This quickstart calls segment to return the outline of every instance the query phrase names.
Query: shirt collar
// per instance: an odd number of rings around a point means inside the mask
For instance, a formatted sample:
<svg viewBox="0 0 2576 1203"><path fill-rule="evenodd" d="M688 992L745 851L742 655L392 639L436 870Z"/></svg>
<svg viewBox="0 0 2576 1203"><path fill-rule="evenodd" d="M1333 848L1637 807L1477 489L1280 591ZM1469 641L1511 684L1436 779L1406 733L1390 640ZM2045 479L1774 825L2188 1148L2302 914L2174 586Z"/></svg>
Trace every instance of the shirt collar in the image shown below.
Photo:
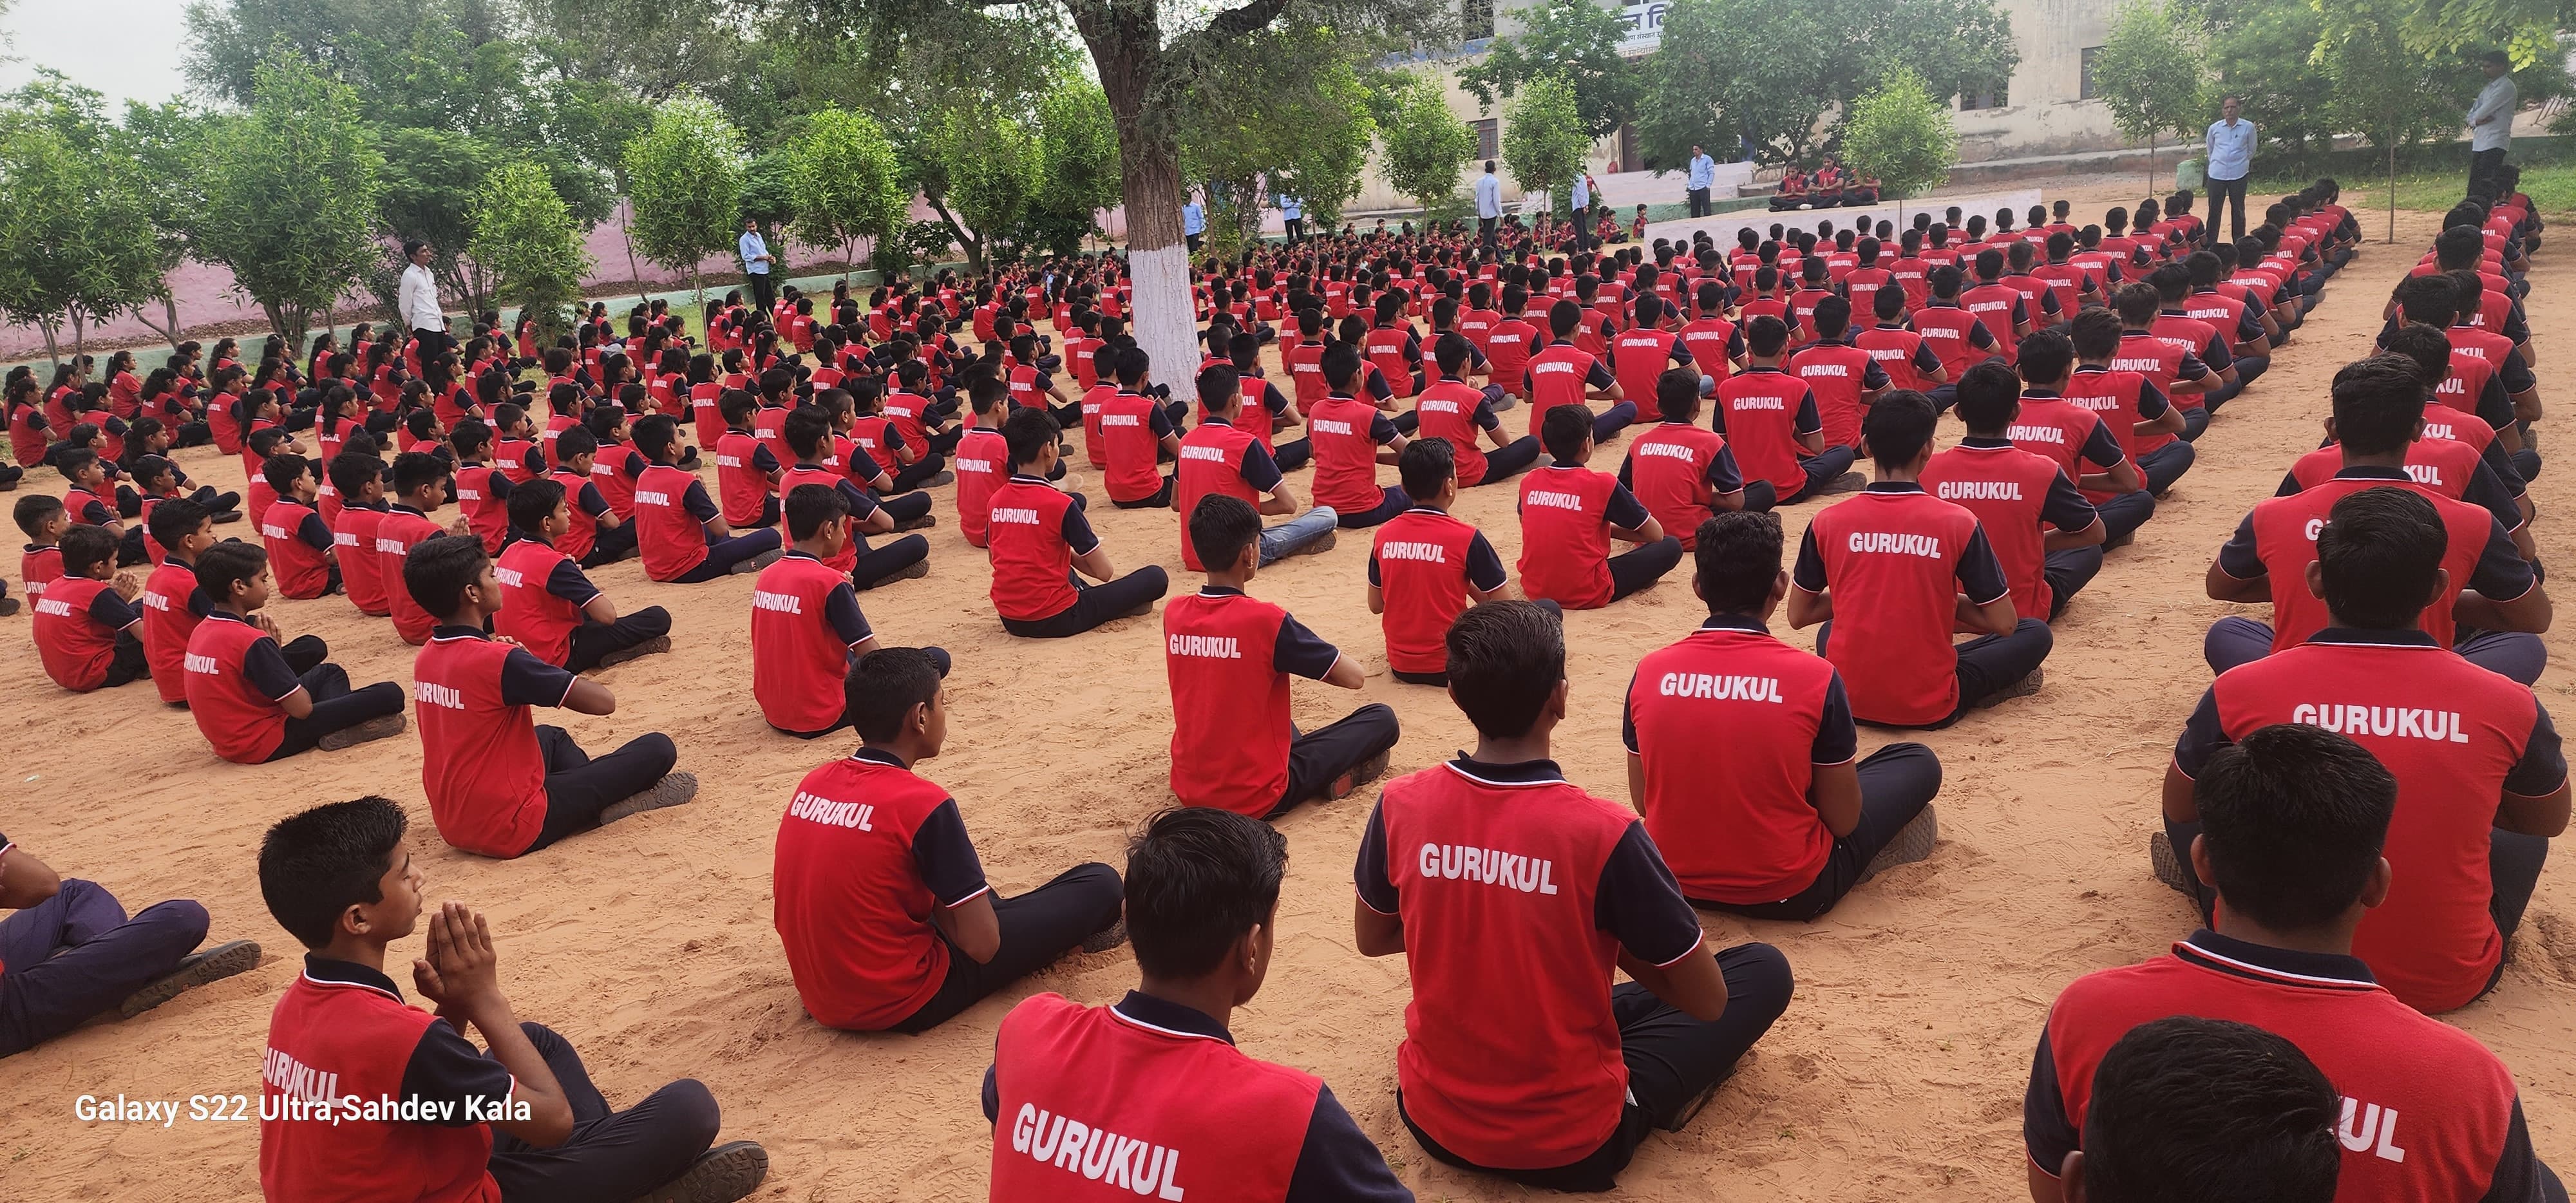
<svg viewBox="0 0 2576 1203"><path fill-rule="evenodd" d="M1244 591L1239 588L1216 585L1211 583L1203 585L1199 591L1199 595L1203 597L1216 597L1245 596Z"/></svg>
<svg viewBox="0 0 2576 1203"><path fill-rule="evenodd" d="M2053 400L2062 399L2061 393L2053 389L2026 387L2023 393L2023 400Z"/></svg>
<svg viewBox="0 0 2576 1203"><path fill-rule="evenodd" d="M1923 488L1918 481L1873 481L1867 487L1866 492L1877 494L1888 494L1923 493Z"/></svg>
<svg viewBox="0 0 2576 1203"><path fill-rule="evenodd" d="M2320 984L2337 983L2372 984L2376 981L2366 964L2357 957L2279 948L2230 937L2204 928L2176 946L2178 956L2193 951L2267 973L2319 980Z"/></svg>
<svg viewBox="0 0 2576 1203"><path fill-rule="evenodd" d="M790 548L782 553L781 558L795 558L819 562L817 558L811 554L794 548Z"/></svg>
<svg viewBox="0 0 2576 1203"><path fill-rule="evenodd" d="M1145 1027L1177 1034L1217 1039L1233 1044L1230 1032L1212 1017L1192 1007L1132 990L1112 1008L1119 1017Z"/></svg>
<svg viewBox="0 0 2576 1203"><path fill-rule="evenodd" d="M442 623L434 627L432 634L432 640L467 638L481 640L489 640L490 636L482 629L478 627Z"/></svg>
<svg viewBox="0 0 2576 1203"><path fill-rule="evenodd" d="M388 512L397 512L419 517L426 517L425 513L416 507L399 503L391 503Z"/></svg>
<svg viewBox="0 0 2576 1203"><path fill-rule="evenodd" d="M1564 781L1564 774L1555 761L1546 759L1504 764L1480 761L1461 751L1447 764L1451 769L1470 779L1490 784L1509 785L1540 784Z"/></svg>
<svg viewBox="0 0 2576 1203"><path fill-rule="evenodd" d="M2342 627L2327 627L2310 635L2306 642L2351 645L2393 645L2415 647L2439 647L2430 634L2420 629L2386 630Z"/></svg>
<svg viewBox="0 0 2576 1203"><path fill-rule="evenodd" d="M392 978L380 971L352 962L330 958L314 952L307 952L303 974L309 979L321 983L363 986L381 991L397 1001L403 1001L403 995Z"/></svg>
<svg viewBox="0 0 2576 1203"><path fill-rule="evenodd" d="M2340 468L2334 479L2362 479L2407 481L2412 479L2402 467L2391 467L2368 465L2347 465Z"/></svg>
<svg viewBox="0 0 2576 1203"><path fill-rule="evenodd" d="M1014 472L1009 478L1010 483L1025 483L1043 486L1052 487L1045 479L1024 473Z"/></svg>
<svg viewBox="0 0 2576 1203"><path fill-rule="evenodd" d="M1990 449L2001 448L2008 448L2014 445L2008 437L1979 436L1971 434L1961 438L1959 446Z"/></svg>
<svg viewBox="0 0 2576 1203"><path fill-rule="evenodd" d="M1769 628L1764 621L1749 615L1728 613L1712 615L1701 624L1699 630L1729 630L1769 634Z"/></svg>
<svg viewBox="0 0 2576 1203"><path fill-rule="evenodd" d="M247 620L243 617L219 608L213 608L204 616L204 620L211 621L219 620L247 624Z"/></svg>
<svg viewBox="0 0 2576 1203"><path fill-rule="evenodd" d="M909 768L900 757L893 753L881 749L862 747L852 753L850 759L897 768Z"/></svg>

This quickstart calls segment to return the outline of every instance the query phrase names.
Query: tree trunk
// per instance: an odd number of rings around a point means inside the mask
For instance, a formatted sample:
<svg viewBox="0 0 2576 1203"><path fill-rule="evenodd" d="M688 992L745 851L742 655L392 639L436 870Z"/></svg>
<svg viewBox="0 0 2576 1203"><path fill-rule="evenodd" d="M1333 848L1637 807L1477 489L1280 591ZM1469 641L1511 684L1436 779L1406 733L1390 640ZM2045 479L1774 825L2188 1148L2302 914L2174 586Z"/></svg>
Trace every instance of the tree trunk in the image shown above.
<svg viewBox="0 0 2576 1203"><path fill-rule="evenodd" d="M2150 151L2146 167L2146 190L2149 194L2153 194L2155 190L2155 174L2157 139L2152 133L2150 139Z"/></svg>
<svg viewBox="0 0 2576 1203"><path fill-rule="evenodd" d="M85 354L85 335L86 329L85 312L82 306L75 305L69 309L68 314L73 334L74 348L73 352L76 359Z"/></svg>
<svg viewBox="0 0 2576 1203"><path fill-rule="evenodd" d="M2396 140L2391 136L2387 151L2388 177L2388 244L2395 244L2395 226L2397 210L2397 191Z"/></svg>
<svg viewBox="0 0 2576 1203"><path fill-rule="evenodd" d="M1137 343L1165 375L1180 381L1197 362L1197 343L1189 283L1190 263L1181 227L1183 196L1177 136L1169 120L1151 116L1163 66L1158 14L1152 4L1073 4L1075 21L1091 52L1119 135L1122 200L1127 224L1128 272L1134 288L1130 327Z"/></svg>
<svg viewBox="0 0 2576 1203"><path fill-rule="evenodd" d="M57 339L58 324L51 320L40 323L40 329L44 336L48 357L54 366L59 367L62 362Z"/></svg>
<svg viewBox="0 0 2576 1203"><path fill-rule="evenodd" d="M639 303L649 304L650 299L644 284L635 255L631 234L633 213L630 200L622 195L619 199L624 216L621 222L621 237L630 266L630 279L637 283Z"/></svg>

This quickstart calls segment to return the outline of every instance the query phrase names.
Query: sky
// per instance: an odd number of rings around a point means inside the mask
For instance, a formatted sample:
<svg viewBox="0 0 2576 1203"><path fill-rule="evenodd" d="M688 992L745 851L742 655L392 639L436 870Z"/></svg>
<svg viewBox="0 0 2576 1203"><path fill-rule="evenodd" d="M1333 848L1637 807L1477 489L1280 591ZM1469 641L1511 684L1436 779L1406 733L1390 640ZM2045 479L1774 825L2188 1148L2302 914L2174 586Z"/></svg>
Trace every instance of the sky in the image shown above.
<svg viewBox="0 0 2576 1203"><path fill-rule="evenodd" d="M157 103L185 90L182 63L185 0L17 0L0 22L7 43L0 51L10 61L0 62L0 89L13 88L29 80L37 66L49 66L67 75L72 81L107 95L110 112L121 111L126 98Z"/></svg>

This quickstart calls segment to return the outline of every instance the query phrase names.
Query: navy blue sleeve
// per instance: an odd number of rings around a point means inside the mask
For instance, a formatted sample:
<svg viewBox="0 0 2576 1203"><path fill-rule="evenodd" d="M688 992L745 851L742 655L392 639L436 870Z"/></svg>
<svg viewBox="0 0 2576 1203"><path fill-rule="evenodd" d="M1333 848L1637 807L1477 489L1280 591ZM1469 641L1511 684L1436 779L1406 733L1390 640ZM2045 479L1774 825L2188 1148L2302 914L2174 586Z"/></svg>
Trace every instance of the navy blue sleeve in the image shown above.
<svg viewBox="0 0 2576 1203"><path fill-rule="evenodd" d="M1389 443L1400 434L1389 416L1382 412L1372 415L1369 428L1369 437L1372 442L1381 445Z"/></svg>
<svg viewBox="0 0 2576 1203"><path fill-rule="evenodd" d="M2476 415L2493 429L2500 430L2516 421L2511 399L2498 374L2491 372L2481 390L2476 405Z"/></svg>
<svg viewBox="0 0 2576 1203"><path fill-rule="evenodd" d="M2268 571L2260 557L2250 510L2239 524L2236 530L2218 552L2216 561L2223 572L2238 580L2250 580L2268 576Z"/></svg>
<svg viewBox="0 0 2576 1203"><path fill-rule="evenodd" d="M765 474L783 471L783 466L765 444L755 444L751 458L751 466L756 470Z"/></svg>
<svg viewBox="0 0 2576 1203"><path fill-rule="evenodd" d="M576 498L577 505L582 512L596 519L609 513L611 509L604 496L595 484L585 480Z"/></svg>
<svg viewBox="0 0 2576 1203"><path fill-rule="evenodd" d="M104 502L94 498L83 504L81 511L77 518L79 524L103 526L117 519L115 512Z"/></svg>
<svg viewBox="0 0 2576 1203"><path fill-rule="evenodd" d="M298 526L295 537L318 550L329 551L334 545L333 533L316 512L308 511Z"/></svg>
<svg viewBox="0 0 2576 1203"><path fill-rule="evenodd" d="M2211 373L2211 366L2197 355L2187 351L2183 355L2177 373L2177 379L2198 381Z"/></svg>
<svg viewBox="0 0 2576 1203"><path fill-rule="evenodd" d="M1471 537L1466 554L1466 578L1474 588L1487 591L1499 589L1509 580L1505 564L1480 531Z"/></svg>
<svg viewBox="0 0 2576 1203"><path fill-rule="evenodd" d="M2055 1066L2050 1032L2044 1027L2037 1045L2025 1097L2023 1122L2026 1153L2030 1161L2053 1179L2057 1176L2067 1154L2079 1150L2082 1136L2069 1115Z"/></svg>
<svg viewBox="0 0 2576 1203"><path fill-rule="evenodd" d="M2079 452L2080 458L2107 469L2115 467L2125 461L2127 457L2116 437L2107 424L2097 421L2085 439Z"/></svg>
<svg viewBox="0 0 2576 1203"><path fill-rule="evenodd" d="M1793 433L1800 435L1821 432L1821 420L1819 408L1811 389L1803 395L1796 409L1796 416L1793 425Z"/></svg>
<svg viewBox="0 0 2576 1203"><path fill-rule="evenodd" d="M1612 490L1605 507L1604 518L1612 527L1622 530L1635 530L1651 519L1651 515L1625 485L1618 485Z"/></svg>
<svg viewBox="0 0 2576 1203"><path fill-rule="evenodd" d="M1700 947L1705 938L1696 913L1682 895L1677 882L1640 821L1632 821L1602 868L1596 896L1595 923L1641 961L1660 967L1676 962Z"/></svg>
<svg viewBox="0 0 2576 1203"><path fill-rule="evenodd" d="M1726 495L1741 492L1744 486L1741 470L1731 447L1721 447L1709 465L1705 477L1713 492L1719 495Z"/></svg>
<svg viewBox="0 0 2576 1203"><path fill-rule="evenodd" d="M2530 563L2522 559L2501 522L2491 519L2488 539L2470 575L2468 587L2491 599L2512 602L2530 592L2538 583Z"/></svg>
<svg viewBox="0 0 2576 1203"><path fill-rule="evenodd" d="M141 614L132 604L111 589L103 589L94 596L88 608L92 621L110 631L120 631L140 620Z"/></svg>
<svg viewBox="0 0 2576 1203"><path fill-rule="evenodd" d="M1956 574L1966 594L1974 603L1982 605L2010 595L2010 587L1981 527L1972 533L1956 567Z"/></svg>
<svg viewBox="0 0 2576 1203"><path fill-rule="evenodd" d="M1676 366L1691 366L1695 361L1686 343L1679 339L1675 339L1669 349L1670 361Z"/></svg>
<svg viewBox="0 0 2576 1203"><path fill-rule="evenodd" d="M2205 690L2189 716L2174 748L2173 762L2186 778L2195 778L2215 753L2231 742L2221 724L2213 686ZM2188 855L2187 848L2180 853Z"/></svg>
<svg viewBox="0 0 2576 1203"><path fill-rule="evenodd" d="M1382 373L1374 364L1367 364L1365 374L1367 392L1374 400L1383 401L1392 399L1394 392Z"/></svg>
<svg viewBox="0 0 2576 1203"><path fill-rule="evenodd" d="M1361 901L1372 910L1384 915L1398 914L1399 900L1389 874L1387 841L1382 810L1382 797L1373 807L1356 856L1354 875L1355 888Z"/></svg>
<svg viewBox="0 0 2576 1203"><path fill-rule="evenodd" d="M1615 378L1609 367L1602 359L1595 357L1592 361L1585 383L1588 388L1597 390L1609 387L1615 383Z"/></svg>
<svg viewBox="0 0 2576 1203"><path fill-rule="evenodd" d="M1816 734L1811 745L1811 764L1834 765L1852 761L1857 755L1856 723L1840 673L1836 670L1829 678L1825 700Z"/></svg>
<svg viewBox="0 0 2576 1203"><path fill-rule="evenodd" d="M2500 443L2490 440L2480 452L2481 466L2497 478L2500 486L2512 496L2521 497L2527 490L2527 483Z"/></svg>
<svg viewBox="0 0 2576 1203"><path fill-rule="evenodd" d="M1862 387L1865 391L1882 389L1890 386L1891 378L1880 363L1874 357L1865 360L1862 381Z"/></svg>
<svg viewBox="0 0 2576 1203"><path fill-rule="evenodd" d="M1147 413L1148 426L1152 434L1158 438L1174 434L1176 430L1168 414L1162 405L1149 406Z"/></svg>
<svg viewBox="0 0 2576 1203"><path fill-rule="evenodd" d="M884 449L890 452L899 452L906 449L909 445L903 437L899 429L889 423L882 430L882 442ZM864 449L858 449L858 454L865 454Z"/></svg>
<svg viewBox="0 0 2576 1203"><path fill-rule="evenodd" d="M500 692L503 705L559 707L568 695L577 677L564 669L547 663L522 647L513 647L503 661L500 674Z"/></svg>
<svg viewBox="0 0 2576 1203"><path fill-rule="evenodd" d="M2461 500L2488 510L2508 532L2520 529L2525 524L2514 494L2490 467L2482 460L2472 465L2471 477L2465 487Z"/></svg>
<svg viewBox="0 0 2576 1203"><path fill-rule="evenodd" d="M1061 523L1060 535L1068 547L1075 556L1087 555L1099 546L1099 540L1090 527L1082 509L1077 506L1067 506Z"/></svg>
<svg viewBox="0 0 2576 1203"><path fill-rule="evenodd" d="M824 612L825 619L843 644L855 644L871 636L873 632L862 612L851 585L845 582L839 584L826 596Z"/></svg>
<svg viewBox="0 0 2576 1203"><path fill-rule="evenodd" d="M1284 614L1272 651L1274 669L1317 680L1323 679L1341 659L1341 654L1335 646L1318 636L1292 616Z"/></svg>
<svg viewBox="0 0 2576 1203"><path fill-rule="evenodd" d="M2560 738L2544 707L2536 703L2534 725L2522 755L2508 772L2504 782L2504 790L2525 797L2543 797L2555 792L2566 780L2567 768L2562 751Z"/></svg>
<svg viewBox="0 0 2576 1203"><path fill-rule="evenodd" d="M1823 593L1829 585L1823 559L1811 524L1802 534L1799 550L1793 568L1793 581L1796 586L1811 593Z"/></svg>
<svg viewBox="0 0 2576 1203"><path fill-rule="evenodd" d="M422 1121L439 1127L474 1127L486 1122L482 1116L466 1111L467 1100L482 1104L512 1094L517 1082L505 1067L476 1048L442 1017L426 1026L405 1067L400 1090L401 1098L450 1105L425 1111L441 1117Z"/></svg>
<svg viewBox="0 0 2576 1203"><path fill-rule="evenodd" d="M874 496L845 478L835 482L834 488L842 497L850 517L863 520L877 511L880 507Z"/></svg>
<svg viewBox="0 0 2576 1203"><path fill-rule="evenodd" d="M2245 343L2251 343L2266 337L2258 311L2251 306L2240 303L2238 307L2238 319L2237 341Z"/></svg>
<svg viewBox="0 0 2576 1203"><path fill-rule="evenodd" d="M955 907L990 889L954 799L948 799L932 811L913 833L912 848L915 864L925 884L942 907Z"/></svg>
<svg viewBox="0 0 2576 1203"><path fill-rule="evenodd" d="M548 593L577 607L585 605L601 592L587 577L577 562L569 557L561 557L548 575L545 589Z"/></svg>
<svg viewBox="0 0 2576 1203"><path fill-rule="evenodd" d="M1263 387L1262 406L1269 414L1274 416L1286 413L1289 408L1289 398L1274 384L1265 382Z"/></svg>
<svg viewBox="0 0 2576 1203"><path fill-rule="evenodd" d="M864 448L853 442L850 446L844 468L844 474L857 481L871 481L885 474L885 470Z"/></svg>
<svg viewBox="0 0 2576 1203"><path fill-rule="evenodd" d="M1929 373L1938 370L1943 366L1939 356L1928 344L1918 342L1912 357L1913 367L1920 373Z"/></svg>
<svg viewBox="0 0 2576 1203"><path fill-rule="evenodd" d="M1992 348L1997 341L1981 320L1968 324L1965 341L1971 348L1984 349Z"/></svg>
<svg viewBox="0 0 2576 1203"><path fill-rule="evenodd" d="M2536 387L2536 376L2531 367L2523 362L2518 353L2505 355L2493 374L2509 394L2520 393Z"/></svg>
<svg viewBox="0 0 2576 1203"><path fill-rule="evenodd" d="M1415 1195L1397 1179L1378 1148L1359 1128L1326 1085L1319 1089L1283 1203L1413 1203Z"/></svg>
<svg viewBox="0 0 2576 1203"><path fill-rule="evenodd" d="M282 700L303 686L284 658L274 639L263 637L253 641L245 651L242 666L243 675L260 695L274 701Z"/></svg>
<svg viewBox="0 0 2576 1203"><path fill-rule="evenodd" d="M709 497L701 481L692 480L685 490L681 502L682 508L702 524L719 516L720 511Z"/></svg>
<svg viewBox="0 0 2576 1203"><path fill-rule="evenodd" d="M2141 420L2152 421L2160 417L2171 407L2171 403L2162 390L2151 381L2141 380L2137 408Z"/></svg>
<svg viewBox="0 0 2576 1203"><path fill-rule="evenodd" d="M1246 449L1240 471L1241 479L1256 493L1267 494L1277 489L1282 482L1283 476L1271 452L1256 441Z"/></svg>
<svg viewBox="0 0 2576 1203"><path fill-rule="evenodd" d="M2060 471L2055 475L2043 504L2041 518L2062 532L2075 533L2087 529L2099 519L2096 508L2064 473Z"/></svg>
<svg viewBox="0 0 2576 1203"><path fill-rule="evenodd" d="M521 467L533 476L541 477L548 471L541 445L533 445L521 456Z"/></svg>

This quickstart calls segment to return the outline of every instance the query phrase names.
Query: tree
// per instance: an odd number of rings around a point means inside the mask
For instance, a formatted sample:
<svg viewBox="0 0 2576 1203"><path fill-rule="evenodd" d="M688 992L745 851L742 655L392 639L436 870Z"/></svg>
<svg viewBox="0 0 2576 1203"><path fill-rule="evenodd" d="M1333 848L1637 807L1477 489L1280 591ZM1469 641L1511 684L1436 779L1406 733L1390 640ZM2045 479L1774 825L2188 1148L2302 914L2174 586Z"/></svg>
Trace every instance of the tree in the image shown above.
<svg viewBox="0 0 2576 1203"><path fill-rule="evenodd" d="M1571 86L1559 79L1544 78L1526 82L1506 109L1502 151L1506 166L1523 192L1564 187L1579 168L1593 141L1583 130Z"/></svg>
<svg viewBox="0 0 2576 1203"><path fill-rule="evenodd" d="M1396 90L1391 107L1391 120L1383 125L1383 151L1387 177L1398 193L1413 198L1427 209L1453 197L1462 165L1476 153L1475 133L1450 111L1441 87L1429 77L1413 74Z"/></svg>
<svg viewBox="0 0 2576 1203"><path fill-rule="evenodd" d="M123 150L138 164L153 226L152 244L157 267L149 300L158 302L162 317L156 321L147 308L137 310L135 316L176 349L181 341L182 327L174 293L167 278L187 256L200 215L205 211L201 179L196 167L205 154L207 119L203 113L174 100L152 107L130 99L119 134Z"/></svg>
<svg viewBox="0 0 2576 1203"><path fill-rule="evenodd" d="M246 113L213 124L202 163L205 209L198 219L193 257L231 270L237 290L261 306L275 331L300 345L316 315L327 317L341 295L382 252L373 234L383 188L383 161L359 112L356 93L299 58L282 53L255 70L254 99Z"/></svg>
<svg viewBox="0 0 2576 1203"><path fill-rule="evenodd" d="M1241 38L1206 68L1187 101L1194 117L1181 141L1185 177L1209 184L1211 228L1223 254L1257 238L1266 206L1283 190L1334 211L1357 193L1377 126L1370 113L1374 94L1350 64L1367 53L1368 42L1339 36L1335 31L1291 22Z"/></svg>
<svg viewBox="0 0 2576 1203"><path fill-rule="evenodd" d="M2386 0L2315 0L2322 26L2312 58L2333 84L2325 105L2335 128L2360 131L2372 146L2385 152L2388 176L2389 240L2395 240L2397 154L2400 148L2438 134L2446 135L2458 125L2457 80L2463 74L2409 49L2403 32L2412 5Z"/></svg>
<svg viewBox="0 0 2576 1203"><path fill-rule="evenodd" d="M938 169L938 180L925 184L925 198L963 248L971 270L983 272L997 234L1007 234L1027 213L1037 161L1037 142L1015 118L977 104L962 104L946 109L928 124L923 150Z"/></svg>
<svg viewBox="0 0 2576 1203"><path fill-rule="evenodd" d="M883 129L870 117L830 106L807 118L799 135L784 148L795 216L793 230L798 239L812 245L840 244L844 250L844 280L856 260L855 243L863 238L876 244L891 235L908 220L910 193L900 183L901 167Z"/></svg>
<svg viewBox="0 0 2576 1203"><path fill-rule="evenodd" d="M2205 30L2206 62L2214 79L2208 91L2219 96L2234 94L2242 98L2245 117L2255 122L2267 154L2297 162L2331 152L2337 129L2328 105L2319 103L2335 86L2315 54L2323 30L2317 6L2309 0L2234 0L2224 5L2213 4L2192 22Z"/></svg>
<svg viewBox="0 0 2576 1203"><path fill-rule="evenodd" d="M1856 101L1842 131L1842 156L1857 175L1878 178L1885 196L1902 197L1934 188L1946 179L1949 167L1956 161L1958 141L1949 107L1931 95L1927 84L1910 70L1899 70L1879 87Z"/></svg>
<svg viewBox="0 0 2576 1203"><path fill-rule="evenodd" d="M704 307L703 259L734 249L744 166L739 134L710 101L686 90L657 107L651 125L627 147L622 158L633 219L629 229L636 246L649 261L670 270L689 272L699 306Z"/></svg>
<svg viewBox="0 0 2576 1203"><path fill-rule="evenodd" d="M1118 200L1118 146L1115 124L1105 95L1097 85L1077 76L1068 76L1046 94L1039 104L1037 159L1040 185L1031 199L1027 219L1029 241L1057 253L1070 254L1079 250L1082 240L1098 230L1098 213Z"/></svg>
<svg viewBox="0 0 2576 1203"><path fill-rule="evenodd" d="M567 309L579 300L581 281L596 264L584 246L579 226L557 192L546 169L531 159L501 165L489 173L471 203L472 240L466 252L493 284L496 299L536 318L545 340L569 328Z"/></svg>
<svg viewBox="0 0 2576 1203"><path fill-rule="evenodd" d="M2165 132L2183 135L2197 128L2210 107L2204 102L2203 56L2191 41L2191 33L2160 0L2127 0L2116 14L2111 31L2094 59L2093 75L2097 92L2123 136L2132 142L2145 141L2150 149L2147 171L2150 192L2154 189L2156 143Z"/></svg>
<svg viewBox="0 0 2576 1203"><path fill-rule="evenodd" d="M8 208L0 233L0 309L44 331L50 353L57 353L57 327L68 322L76 355L85 348L86 331L96 323L136 310L164 290L147 181L120 132L104 115L103 96L41 68L33 82L5 96L0 112L0 204Z"/></svg>
<svg viewBox="0 0 2576 1203"><path fill-rule="evenodd" d="M1524 28L1518 35L1497 39L1482 60L1458 71L1459 85L1491 112L1498 100L1509 100L1521 86L1541 78L1559 78L1572 86L1582 127L1592 140L1608 136L1637 112L1643 92L1641 73L1619 50L1629 28L1619 12L1587 0L1549 0L1519 11Z"/></svg>
<svg viewBox="0 0 2576 1203"><path fill-rule="evenodd" d="M1831 120L1898 70L1910 69L1925 80L1934 98L2000 90L2018 61L2009 21L1992 0L1803 0L1797 5L1768 0L1674 0L1666 12L1661 48L1645 61L1646 90L1657 102L1641 108L1637 128L1647 162L1684 162L1693 143L1730 147L1740 132L1752 143L1756 159L1772 163L1807 163L1833 148L1843 126Z"/></svg>

